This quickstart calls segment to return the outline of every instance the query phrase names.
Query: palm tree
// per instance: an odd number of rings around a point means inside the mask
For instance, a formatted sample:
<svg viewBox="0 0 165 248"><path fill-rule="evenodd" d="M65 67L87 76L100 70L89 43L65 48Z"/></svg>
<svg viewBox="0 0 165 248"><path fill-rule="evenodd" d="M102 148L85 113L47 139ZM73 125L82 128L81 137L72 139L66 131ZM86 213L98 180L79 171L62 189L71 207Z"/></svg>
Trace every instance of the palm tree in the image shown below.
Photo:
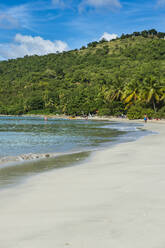
<svg viewBox="0 0 165 248"><path fill-rule="evenodd" d="M157 102L158 104L161 100L163 96L163 92L162 89L163 89L160 85L160 84L155 77L151 75L143 80L143 85L142 96L142 100L148 103L151 103L155 112L156 112L157 109L156 108Z"/></svg>
<svg viewBox="0 0 165 248"><path fill-rule="evenodd" d="M161 101L165 99L165 86L162 81L162 85L163 85L160 90L161 94L161 100L160 98Z"/></svg>
<svg viewBox="0 0 165 248"><path fill-rule="evenodd" d="M140 83L139 83L135 80L133 80L128 83L127 83L125 87L122 95L121 100L123 100L126 105L126 107L124 108L128 109L132 104L141 99L141 87Z"/></svg>
<svg viewBox="0 0 165 248"><path fill-rule="evenodd" d="M122 79L116 76L116 78L113 78L111 82L111 86L107 88L106 89L104 93L105 99L108 102L118 101L121 100L121 97L123 93L123 86L122 88L121 83Z"/></svg>
<svg viewBox="0 0 165 248"><path fill-rule="evenodd" d="M112 86L111 88L106 91L104 95L105 95L105 100L109 102L112 102L116 100L116 101L120 100L123 93L123 92L122 88L117 88L116 86Z"/></svg>

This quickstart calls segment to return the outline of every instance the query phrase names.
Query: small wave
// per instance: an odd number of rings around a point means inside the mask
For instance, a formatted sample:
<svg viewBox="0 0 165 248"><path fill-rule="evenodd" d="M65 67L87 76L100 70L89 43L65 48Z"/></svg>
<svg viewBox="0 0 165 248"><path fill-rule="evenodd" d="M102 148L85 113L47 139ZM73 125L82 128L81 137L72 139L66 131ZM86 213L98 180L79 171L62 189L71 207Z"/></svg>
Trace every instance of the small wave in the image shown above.
<svg viewBox="0 0 165 248"><path fill-rule="evenodd" d="M140 130L138 129L142 126L137 127L139 126L127 126L113 125L106 125L108 126L104 126L104 128L116 129L116 130L125 132L130 131L136 132Z"/></svg>
<svg viewBox="0 0 165 248"><path fill-rule="evenodd" d="M28 161L47 158L53 158L60 154L58 153L45 153L41 154L37 153L30 153L28 154L23 154L16 156L9 156L1 157L0 160L0 165L2 165L15 162L19 162Z"/></svg>

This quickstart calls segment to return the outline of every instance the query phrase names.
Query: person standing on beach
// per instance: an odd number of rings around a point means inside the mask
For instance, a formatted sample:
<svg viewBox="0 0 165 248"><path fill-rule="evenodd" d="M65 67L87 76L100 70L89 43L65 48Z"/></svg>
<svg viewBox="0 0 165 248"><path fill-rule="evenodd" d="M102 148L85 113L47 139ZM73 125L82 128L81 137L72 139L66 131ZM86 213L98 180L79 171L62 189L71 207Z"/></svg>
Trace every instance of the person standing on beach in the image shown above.
<svg viewBox="0 0 165 248"><path fill-rule="evenodd" d="M144 116L144 122L146 123L148 118L146 114Z"/></svg>

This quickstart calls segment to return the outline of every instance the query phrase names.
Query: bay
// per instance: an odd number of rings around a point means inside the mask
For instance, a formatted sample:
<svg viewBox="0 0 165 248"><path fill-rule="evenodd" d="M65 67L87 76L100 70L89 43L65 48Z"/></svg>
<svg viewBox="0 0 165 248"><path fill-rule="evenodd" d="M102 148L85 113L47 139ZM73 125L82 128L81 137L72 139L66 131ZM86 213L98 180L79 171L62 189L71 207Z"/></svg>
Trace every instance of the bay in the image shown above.
<svg viewBox="0 0 165 248"><path fill-rule="evenodd" d="M133 124L104 121L86 120L77 120L55 119L52 118L45 121L43 118L35 117L5 117L0 117L0 187L1 189L7 186L14 186L30 177L50 170L76 165L81 163L89 156L91 152L122 142L126 142L131 141L140 137L145 133L140 124ZM43 159L32 159L37 157Z"/></svg>

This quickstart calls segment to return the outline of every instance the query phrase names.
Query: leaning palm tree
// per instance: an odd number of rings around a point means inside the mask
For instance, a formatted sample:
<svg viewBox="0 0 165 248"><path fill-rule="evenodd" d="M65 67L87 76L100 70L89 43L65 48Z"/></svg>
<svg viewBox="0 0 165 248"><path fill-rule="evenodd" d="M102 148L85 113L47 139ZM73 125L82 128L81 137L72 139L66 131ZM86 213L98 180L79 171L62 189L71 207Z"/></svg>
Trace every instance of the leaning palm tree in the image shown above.
<svg viewBox="0 0 165 248"><path fill-rule="evenodd" d="M122 82L124 80L117 75L115 76L111 79L111 82L110 87L106 88L108 89L106 90L104 95L106 102L120 101L121 99L121 97L123 93L123 89Z"/></svg>
<svg viewBox="0 0 165 248"><path fill-rule="evenodd" d="M162 82L162 86L160 90L161 96L161 100L160 98L161 102L163 100L165 100L165 86Z"/></svg>
<svg viewBox="0 0 165 248"><path fill-rule="evenodd" d="M105 99L107 102L111 102L120 100L123 93L123 91L121 87L119 88L118 88L115 86L111 86L111 88L106 91L105 94Z"/></svg>
<svg viewBox="0 0 165 248"><path fill-rule="evenodd" d="M125 87L122 95L121 100L123 100L126 105L126 107L124 108L128 109L131 105L139 100L140 100L141 96L141 87L140 83L135 80L133 80L131 81L125 85Z"/></svg>
<svg viewBox="0 0 165 248"><path fill-rule="evenodd" d="M160 86L160 84L157 80L156 78L151 75L143 80L142 98L143 101L147 103L151 103L155 112L157 111L157 105L161 100L163 96L162 86Z"/></svg>

